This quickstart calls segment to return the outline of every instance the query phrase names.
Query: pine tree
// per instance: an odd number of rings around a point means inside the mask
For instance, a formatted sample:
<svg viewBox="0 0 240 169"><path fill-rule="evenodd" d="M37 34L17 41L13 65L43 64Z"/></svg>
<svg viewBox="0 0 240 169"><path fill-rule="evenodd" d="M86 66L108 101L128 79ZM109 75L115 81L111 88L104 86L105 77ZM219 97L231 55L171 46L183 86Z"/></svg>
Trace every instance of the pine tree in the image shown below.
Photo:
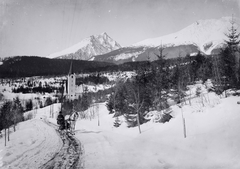
<svg viewBox="0 0 240 169"><path fill-rule="evenodd" d="M186 84L185 84L186 82L184 80L184 76L186 75L188 75L183 72L187 70L185 65L182 63L184 63L183 58L179 57L178 56L176 66L174 71L173 78L174 87L176 88L177 94L177 103L180 103L184 97L184 91L183 93Z"/></svg>
<svg viewBox="0 0 240 169"><path fill-rule="evenodd" d="M123 80L119 80L116 85L114 91L113 95L112 96L113 106L114 114L115 112L114 116L117 116L125 114L127 112L129 112L129 106L127 101L128 99L128 95L127 88L128 88L130 83L129 82L129 81L124 82Z"/></svg>
<svg viewBox="0 0 240 169"><path fill-rule="evenodd" d="M23 108L21 102L18 97L15 99L14 100L12 108L13 118L14 127L14 131L16 131L16 124L19 122L23 121L24 118L23 113Z"/></svg>
<svg viewBox="0 0 240 169"><path fill-rule="evenodd" d="M224 73L222 72L223 70L221 68L221 58L218 56L212 56L212 63L213 67L212 70L212 74L214 78L214 90L216 94L221 95L223 91L223 86L224 88L222 81L222 79L221 78Z"/></svg>
<svg viewBox="0 0 240 169"><path fill-rule="evenodd" d="M112 93L109 98L106 104L107 110L108 108L109 114L115 113L114 112L114 94Z"/></svg>
<svg viewBox="0 0 240 169"><path fill-rule="evenodd" d="M29 99L26 103L26 111L29 111L33 109L33 103L31 99Z"/></svg>
<svg viewBox="0 0 240 169"><path fill-rule="evenodd" d="M227 36L228 40L225 40L225 41L230 49L233 51L236 51L240 42L239 38L240 34L240 33L238 33L236 28L235 26L235 22L233 18L233 16L231 22L230 20L231 28L230 27L229 32L225 34Z"/></svg>
<svg viewBox="0 0 240 169"><path fill-rule="evenodd" d="M13 118L12 105L13 105L12 101L9 101L5 102L2 106L0 110L0 116L1 122L0 120L1 126L5 131L5 145L6 147L7 136L8 135L8 141L10 140L10 135L9 137L10 131L9 133L9 128L13 123ZM8 130L8 134L7 134L7 128Z"/></svg>
<svg viewBox="0 0 240 169"><path fill-rule="evenodd" d="M222 58L222 67L224 71L224 74L226 78L226 81L229 81L229 85L233 87L236 86L239 82L239 58L240 60L239 48L238 46L240 42L239 38L240 34L240 33L237 33L237 30L235 26L235 22L233 18L233 16L231 22L230 20L231 26L231 28L230 28L228 33L224 34L227 36L228 40L225 41L227 45L227 47L226 48L222 50L221 54ZM227 83L225 86L226 89L227 85Z"/></svg>
<svg viewBox="0 0 240 169"><path fill-rule="evenodd" d="M136 117L136 121L139 129L139 133L141 133L140 123L141 125L143 122L143 113L142 108L144 101L143 92L141 90L141 84L140 80L138 76L137 75L134 79L134 81L128 85L128 101L127 101L129 105L132 109L132 114L137 116L132 116L135 117ZM129 117L125 119L129 120Z"/></svg>
<svg viewBox="0 0 240 169"><path fill-rule="evenodd" d="M53 102L51 98L52 97L47 97L46 101L45 102L45 107L50 105L54 103Z"/></svg>
<svg viewBox="0 0 240 169"><path fill-rule="evenodd" d="M153 79L153 88L151 89L156 90L151 93L155 93L154 99L153 103L157 111L163 110L163 109L168 107L167 104L166 100L167 90L169 87L169 66L165 58L166 55L163 54L164 47L161 45L159 49L159 54L154 54L156 55L158 59L156 63L158 63L153 67L152 71Z"/></svg>

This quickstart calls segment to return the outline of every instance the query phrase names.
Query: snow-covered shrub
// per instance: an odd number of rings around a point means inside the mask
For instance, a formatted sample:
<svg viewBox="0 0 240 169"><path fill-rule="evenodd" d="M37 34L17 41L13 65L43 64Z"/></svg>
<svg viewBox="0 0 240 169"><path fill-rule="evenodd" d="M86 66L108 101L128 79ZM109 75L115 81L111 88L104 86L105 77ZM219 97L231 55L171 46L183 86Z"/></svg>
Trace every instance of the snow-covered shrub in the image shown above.
<svg viewBox="0 0 240 169"><path fill-rule="evenodd" d="M212 81L209 79L207 80L206 81L204 84L208 92L209 91L213 91L214 90L213 87L214 89Z"/></svg>
<svg viewBox="0 0 240 169"><path fill-rule="evenodd" d="M200 97L201 93L202 93L201 88L199 85L196 89L196 96L199 97Z"/></svg>
<svg viewBox="0 0 240 169"><path fill-rule="evenodd" d="M240 90L239 90L230 89L226 90L226 93L227 97L232 95L233 96L240 96Z"/></svg>
<svg viewBox="0 0 240 169"><path fill-rule="evenodd" d="M135 114L125 114L124 116L126 120L127 126L129 127L133 127L137 126L137 115Z"/></svg>
<svg viewBox="0 0 240 169"><path fill-rule="evenodd" d="M144 118L148 120L150 120L155 123L164 123L170 121L170 120L173 116L171 115L172 111L172 108L168 108L166 109L162 110L164 111L152 111L147 113Z"/></svg>
<svg viewBox="0 0 240 169"><path fill-rule="evenodd" d="M151 120L153 122L158 122L161 118L161 112L157 111L151 111L147 113L144 118L148 120Z"/></svg>
<svg viewBox="0 0 240 169"><path fill-rule="evenodd" d="M169 122L172 117L170 114L163 114L161 119L160 120L161 123Z"/></svg>
<svg viewBox="0 0 240 169"><path fill-rule="evenodd" d="M121 124L121 122L118 117L116 117L114 123L114 127L119 127Z"/></svg>

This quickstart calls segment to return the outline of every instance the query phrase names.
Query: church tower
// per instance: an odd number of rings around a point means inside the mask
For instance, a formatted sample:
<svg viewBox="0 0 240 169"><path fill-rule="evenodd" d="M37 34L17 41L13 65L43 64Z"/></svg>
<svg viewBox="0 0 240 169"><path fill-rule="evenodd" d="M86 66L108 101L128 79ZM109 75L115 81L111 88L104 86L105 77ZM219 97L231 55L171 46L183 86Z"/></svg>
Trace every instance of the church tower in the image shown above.
<svg viewBox="0 0 240 169"><path fill-rule="evenodd" d="M67 78L67 95L70 100L74 100L76 97L76 76L74 72L73 71L73 64L71 60L71 62L70 68Z"/></svg>

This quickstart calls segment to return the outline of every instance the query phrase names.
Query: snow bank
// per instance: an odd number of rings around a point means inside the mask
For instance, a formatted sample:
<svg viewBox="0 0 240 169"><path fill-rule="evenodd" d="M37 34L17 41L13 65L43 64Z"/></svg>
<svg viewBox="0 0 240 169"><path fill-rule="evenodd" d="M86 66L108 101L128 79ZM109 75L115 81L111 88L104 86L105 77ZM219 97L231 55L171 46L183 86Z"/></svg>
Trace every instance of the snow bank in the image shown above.
<svg viewBox="0 0 240 169"><path fill-rule="evenodd" d="M192 106L186 104L182 109L177 106L172 107L175 117L165 124L151 122L141 125L142 134L139 134L137 127L133 128L126 128L126 126L121 126L117 128L113 127L114 120L103 105L99 107L100 119L100 125L99 127L97 117L93 119L79 120L77 123L77 128L76 137L83 143L85 150L85 162L86 168L96 168L100 169L113 168L124 168L128 169L136 168L140 169L151 168L162 168L185 169L195 168L199 169L212 168L225 168L236 169L240 168L240 154L238 151L240 148L240 136L237 131L240 127L240 114L239 112L240 108L237 103L240 99L239 97L232 97L220 100L217 96L209 93L210 103L200 111L198 106L198 98L192 101ZM187 136L185 139L183 135L183 128L182 115L181 110L186 122Z"/></svg>

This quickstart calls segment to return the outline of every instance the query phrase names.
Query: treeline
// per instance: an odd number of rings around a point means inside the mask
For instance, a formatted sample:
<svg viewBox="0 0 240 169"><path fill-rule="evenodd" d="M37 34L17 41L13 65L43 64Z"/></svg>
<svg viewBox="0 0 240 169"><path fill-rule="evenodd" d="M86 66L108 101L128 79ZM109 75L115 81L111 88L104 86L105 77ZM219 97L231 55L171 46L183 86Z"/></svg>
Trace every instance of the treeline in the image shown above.
<svg viewBox="0 0 240 169"><path fill-rule="evenodd" d="M8 136L8 142L10 139L10 133L9 129L12 125L13 127L15 132L16 131L16 127L17 123L18 123L24 120L24 118L23 114L24 110L22 105L18 97L12 101L8 101L4 102L0 109L0 131L4 129L5 131L5 145L6 147L7 134ZM7 131L8 129L8 133Z"/></svg>
<svg viewBox="0 0 240 169"><path fill-rule="evenodd" d="M8 58L4 60L2 65L0 65L0 76L1 78L12 77L24 77L37 76L60 75L64 75L68 74L71 62L71 60L65 59L50 59L41 57L33 56L18 56L14 57ZM74 73L89 72L95 72L99 70L103 70L108 66L112 65L111 63L99 62L91 61L75 60L74 59L73 64Z"/></svg>
<svg viewBox="0 0 240 169"><path fill-rule="evenodd" d="M0 65L0 78L7 78L39 76L53 76L68 75L69 71L71 60L67 59L51 59L34 56L17 56L15 57L8 58L4 60L2 65ZM128 71L133 71L140 67L141 67L147 64L147 61L135 62L130 62L117 65L110 63L103 62L87 61L77 60L73 60L73 67L74 73L79 74L84 73L105 72ZM169 62L174 61L174 59L169 59Z"/></svg>
<svg viewBox="0 0 240 169"><path fill-rule="evenodd" d="M94 75L90 75L85 77L77 77L76 80L76 85L87 84L91 83L94 84L98 85L99 84L103 84L109 82L109 79L107 77L103 76L102 77L100 73L95 74L97 75L92 74Z"/></svg>
<svg viewBox="0 0 240 169"><path fill-rule="evenodd" d="M24 116L24 112L31 111L35 107L44 108L42 107L48 106L52 104L57 102L57 100L50 97L47 97L44 103L39 100L38 101L40 102L34 103L32 99L26 100L24 105L18 97L17 97L12 100L4 101L0 108L0 133L2 134L1 132L4 128L5 134L5 147L7 143L7 140L10 141L10 127L13 127L15 133L16 129L16 125L20 122L34 118L32 113L30 113Z"/></svg>
<svg viewBox="0 0 240 169"><path fill-rule="evenodd" d="M12 91L14 93L42 93L40 94L49 93L54 93L54 92L58 93L62 93L63 88L61 87L54 87L50 86L42 87L28 87L21 86L17 88L13 88Z"/></svg>

